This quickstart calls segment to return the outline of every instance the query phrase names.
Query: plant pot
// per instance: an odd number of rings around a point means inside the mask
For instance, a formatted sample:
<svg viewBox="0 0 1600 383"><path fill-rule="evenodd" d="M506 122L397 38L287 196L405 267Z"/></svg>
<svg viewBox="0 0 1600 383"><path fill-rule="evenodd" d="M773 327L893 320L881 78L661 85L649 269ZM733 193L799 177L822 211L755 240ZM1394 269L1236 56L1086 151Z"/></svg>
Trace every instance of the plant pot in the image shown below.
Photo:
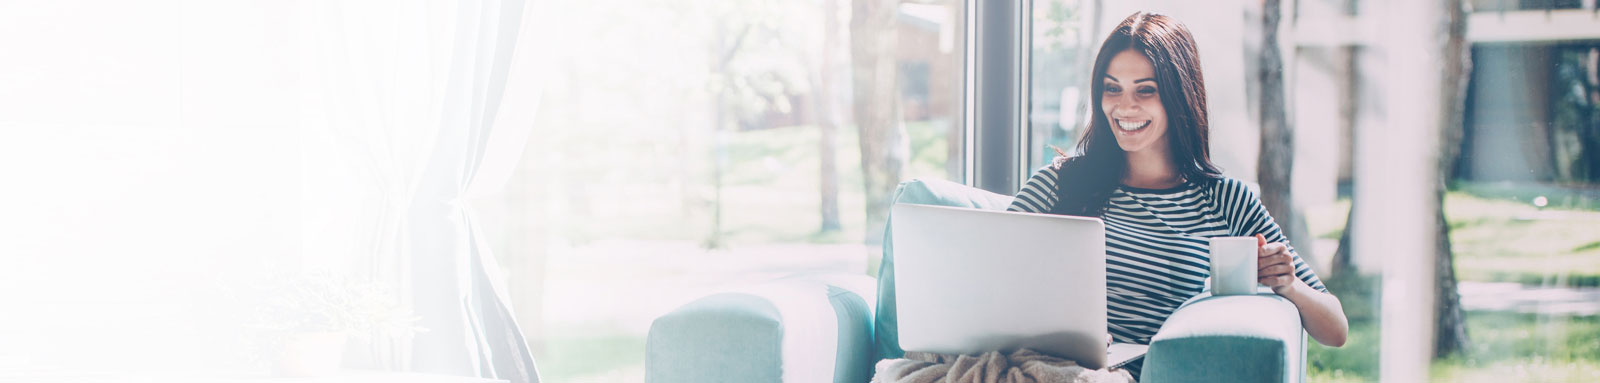
<svg viewBox="0 0 1600 383"><path fill-rule="evenodd" d="M414 335L409 331L390 332L384 331L379 331L372 337L371 348L372 355L375 359L377 369L387 371L410 371L411 352L411 345Z"/></svg>
<svg viewBox="0 0 1600 383"><path fill-rule="evenodd" d="M300 332L287 335L274 361L274 372L277 377L317 377L331 375L337 373L342 364L344 347L348 337L345 332Z"/></svg>

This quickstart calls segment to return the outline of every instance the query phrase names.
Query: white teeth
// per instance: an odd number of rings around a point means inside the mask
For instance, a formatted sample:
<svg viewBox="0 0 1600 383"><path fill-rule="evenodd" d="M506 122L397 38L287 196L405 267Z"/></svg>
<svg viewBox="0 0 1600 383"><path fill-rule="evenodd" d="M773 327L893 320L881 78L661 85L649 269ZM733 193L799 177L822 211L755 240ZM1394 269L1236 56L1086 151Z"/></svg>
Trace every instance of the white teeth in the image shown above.
<svg viewBox="0 0 1600 383"><path fill-rule="evenodd" d="M1145 121L1141 123L1134 123L1121 120L1115 120L1116 124L1122 129L1128 131L1133 131L1141 129L1148 126L1150 123L1150 121Z"/></svg>

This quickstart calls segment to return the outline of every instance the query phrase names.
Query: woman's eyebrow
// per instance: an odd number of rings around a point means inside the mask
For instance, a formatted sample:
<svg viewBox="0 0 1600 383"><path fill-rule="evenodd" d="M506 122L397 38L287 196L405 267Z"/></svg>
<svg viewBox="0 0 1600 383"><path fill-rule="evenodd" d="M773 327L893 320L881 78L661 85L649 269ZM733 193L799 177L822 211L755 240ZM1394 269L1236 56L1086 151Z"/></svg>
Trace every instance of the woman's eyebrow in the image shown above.
<svg viewBox="0 0 1600 383"><path fill-rule="evenodd" d="M1143 78L1134 81L1134 83L1147 82L1155 82L1155 78ZM1106 73L1105 77L1113 81L1120 82L1120 80L1113 76Z"/></svg>

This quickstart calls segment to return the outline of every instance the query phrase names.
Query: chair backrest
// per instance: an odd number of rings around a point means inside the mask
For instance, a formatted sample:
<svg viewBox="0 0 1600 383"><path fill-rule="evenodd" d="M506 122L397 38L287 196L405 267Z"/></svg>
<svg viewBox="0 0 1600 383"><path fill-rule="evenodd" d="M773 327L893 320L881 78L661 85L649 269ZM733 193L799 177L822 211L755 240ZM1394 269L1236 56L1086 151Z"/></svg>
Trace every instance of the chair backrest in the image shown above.
<svg viewBox="0 0 1600 383"><path fill-rule="evenodd" d="M1012 196L1002 195L973 187L948 181L914 179L900 184L895 194L894 203L908 203L996 210L1005 210L1013 200ZM903 357L904 353L898 342L897 312L895 304L893 251L892 246L892 235L886 224L881 262L877 282L877 301L874 319L874 345L873 366L878 360Z"/></svg>

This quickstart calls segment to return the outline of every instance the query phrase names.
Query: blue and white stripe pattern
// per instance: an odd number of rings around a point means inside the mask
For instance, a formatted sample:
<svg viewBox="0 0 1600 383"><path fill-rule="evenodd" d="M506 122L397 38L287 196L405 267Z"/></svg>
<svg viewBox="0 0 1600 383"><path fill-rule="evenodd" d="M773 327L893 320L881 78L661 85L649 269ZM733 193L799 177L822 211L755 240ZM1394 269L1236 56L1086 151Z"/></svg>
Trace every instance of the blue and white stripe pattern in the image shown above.
<svg viewBox="0 0 1600 383"><path fill-rule="evenodd" d="M1170 189L1156 190L1122 186L1114 191L1101 217L1106 228L1108 330L1117 342L1146 344L1179 305L1202 291L1209 273L1208 238L1219 236L1253 236L1260 233L1271 242L1288 242L1286 237L1261 203L1255 192L1239 180L1225 178L1212 181L1188 182ZM1057 168L1063 161L1056 161L1033 174L1007 210L1048 214L1057 200ZM1316 290L1327 292L1322 282L1290 246L1297 276Z"/></svg>

